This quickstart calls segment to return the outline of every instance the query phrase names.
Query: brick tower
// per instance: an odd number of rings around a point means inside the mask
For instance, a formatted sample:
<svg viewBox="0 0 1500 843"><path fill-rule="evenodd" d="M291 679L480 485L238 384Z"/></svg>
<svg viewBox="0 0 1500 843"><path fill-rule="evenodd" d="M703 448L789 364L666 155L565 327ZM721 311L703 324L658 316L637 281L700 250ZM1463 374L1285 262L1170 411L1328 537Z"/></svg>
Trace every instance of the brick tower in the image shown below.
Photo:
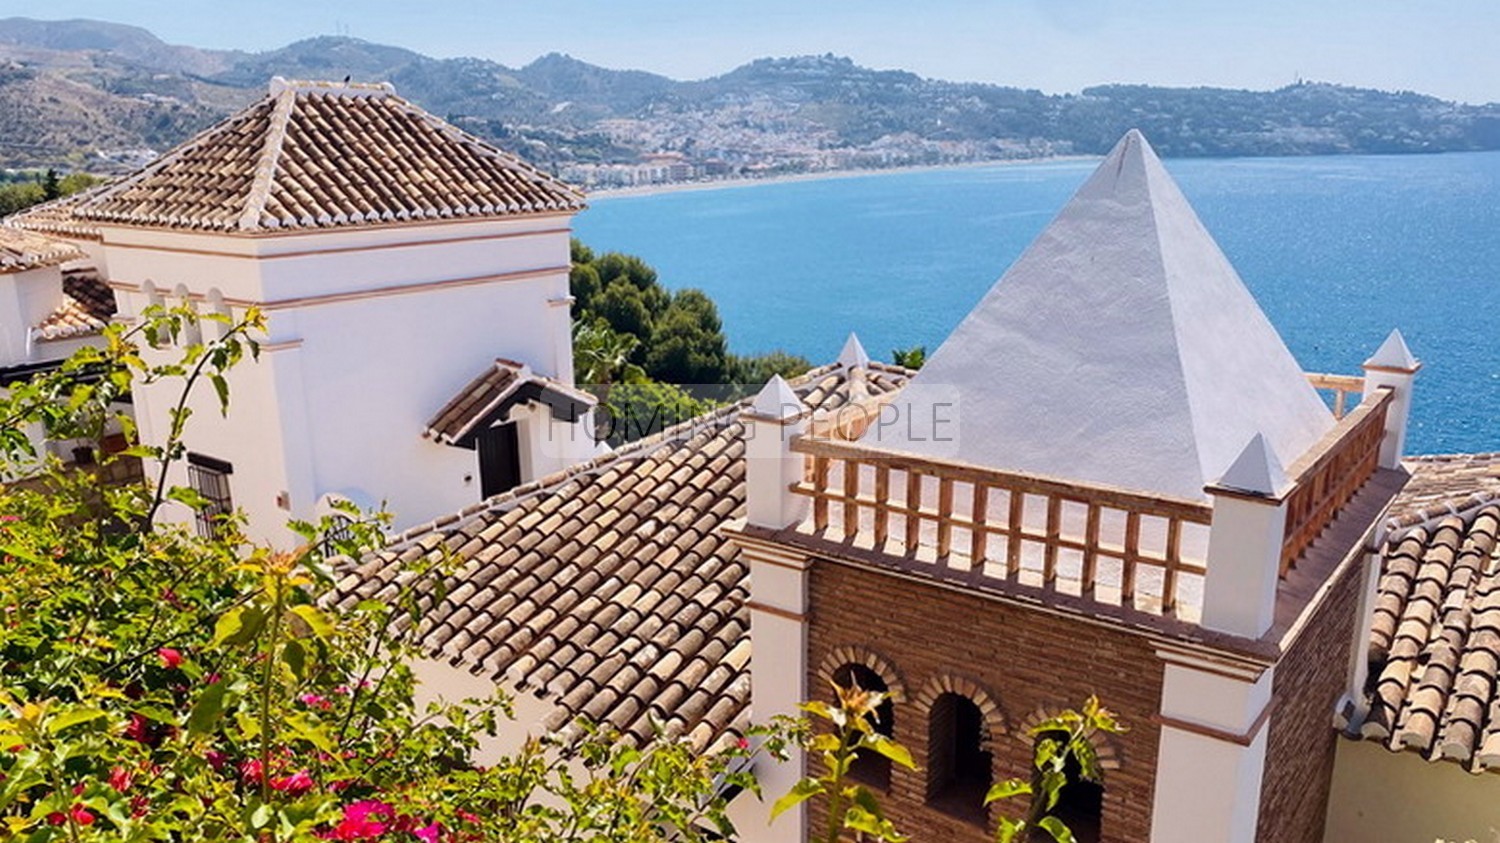
<svg viewBox="0 0 1500 843"><path fill-rule="evenodd" d="M890 691L897 702L878 724L914 752L917 772L866 762L852 773L877 791L895 822L922 840L987 841L994 819L981 800L990 782L1029 775L1034 717L1098 694L1131 728L1100 746L1107 770L1103 786L1076 780L1064 790L1061 812L1082 841L1177 843L1312 843L1321 839L1333 752L1335 709L1363 680L1355 645L1378 562L1372 552L1385 508L1407 479L1399 464L1415 364L1397 334L1370 360L1364 378L1304 374L1139 132L1131 132L896 399L864 408L865 425L820 425L785 387L773 381L747 414L747 522L734 533L751 564L754 715L763 720L808 697L828 699L832 680ZM798 772L767 770L767 790L779 792ZM1319 388L1338 392L1339 413L1329 412Z"/></svg>

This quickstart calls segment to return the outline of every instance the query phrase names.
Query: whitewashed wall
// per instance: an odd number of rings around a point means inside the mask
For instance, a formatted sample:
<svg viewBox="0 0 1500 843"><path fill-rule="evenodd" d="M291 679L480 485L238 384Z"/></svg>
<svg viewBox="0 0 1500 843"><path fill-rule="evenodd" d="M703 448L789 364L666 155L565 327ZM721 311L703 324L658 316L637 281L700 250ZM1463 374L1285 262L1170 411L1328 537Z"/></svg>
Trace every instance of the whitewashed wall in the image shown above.
<svg viewBox="0 0 1500 843"><path fill-rule="evenodd" d="M1430 762L1413 752L1394 753L1373 742L1340 740L1324 839L1328 843L1431 843L1438 839L1460 843L1472 840L1481 843L1500 843L1500 773L1471 774L1452 761Z"/></svg>
<svg viewBox="0 0 1500 843"><path fill-rule="evenodd" d="M169 295L181 285L201 299L216 289L238 314L242 302L265 303L269 322L261 362L243 365L232 377L230 418L220 420L208 392L198 398L188 440L189 449L234 463L233 498L250 516L253 536L283 544L291 539L279 526L287 517L310 518L320 497L335 492L360 503L388 502L399 529L461 508L480 499L477 453L432 443L421 436L427 420L498 356L518 360L539 374L571 382L572 369L568 299L569 219L564 215L513 220L253 238L109 228L104 234L113 281L133 314L148 300L138 289L147 283ZM136 405L144 436L165 436L170 397L164 390L143 390Z"/></svg>

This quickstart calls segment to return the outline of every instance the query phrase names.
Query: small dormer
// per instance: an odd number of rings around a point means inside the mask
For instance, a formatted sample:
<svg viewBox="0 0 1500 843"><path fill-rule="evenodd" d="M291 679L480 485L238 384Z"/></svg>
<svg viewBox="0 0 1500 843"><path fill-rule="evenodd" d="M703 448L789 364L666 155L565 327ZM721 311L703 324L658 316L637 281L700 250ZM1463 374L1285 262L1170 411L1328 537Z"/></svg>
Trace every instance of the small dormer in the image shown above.
<svg viewBox="0 0 1500 843"><path fill-rule="evenodd" d="M101 331L114 311L112 296L86 264L85 253L71 242L0 224L0 369L63 360L76 348L76 341Z"/></svg>

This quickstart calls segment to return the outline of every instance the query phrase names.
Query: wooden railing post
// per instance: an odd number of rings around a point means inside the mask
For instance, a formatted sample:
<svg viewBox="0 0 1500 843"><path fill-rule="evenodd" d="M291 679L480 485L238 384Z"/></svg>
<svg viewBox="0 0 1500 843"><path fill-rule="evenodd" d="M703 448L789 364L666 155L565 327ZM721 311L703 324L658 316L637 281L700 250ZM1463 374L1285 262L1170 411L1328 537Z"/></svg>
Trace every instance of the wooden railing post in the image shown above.
<svg viewBox="0 0 1500 843"><path fill-rule="evenodd" d="M1412 355L1398 329L1393 331L1373 356L1363 364L1365 375L1365 395L1370 395L1383 386L1393 391L1392 401L1387 408L1384 438L1381 442L1379 464L1381 468L1394 469L1398 467L1403 456L1414 380L1421 365Z"/></svg>
<svg viewBox="0 0 1500 843"><path fill-rule="evenodd" d="M804 457L791 449L793 437L804 434L807 424L808 409L780 376L773 376L759 394L743 417L745 429L746 491L747 523L757 526L780 530L801 521L805 514L806 500L789 490L804 478Z"/></svg>
<svg viewBox="0 0 1500 843"><path fill-rule="evenodd" d="M1285 493L1289 483L1277 457L1260 434L1255 435L1223 476L1205 489L1213 499L1201 624L1207 628L1257 639L1269 629L1273 619L1286 525Z"/></svg>

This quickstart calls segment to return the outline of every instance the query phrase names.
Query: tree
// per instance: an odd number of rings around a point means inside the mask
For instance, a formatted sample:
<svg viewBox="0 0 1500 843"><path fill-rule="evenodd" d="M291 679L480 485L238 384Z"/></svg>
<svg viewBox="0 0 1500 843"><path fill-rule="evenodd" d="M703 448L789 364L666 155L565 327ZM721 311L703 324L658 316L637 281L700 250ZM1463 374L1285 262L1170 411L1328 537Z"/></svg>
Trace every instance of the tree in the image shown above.
<svg viewBox="0 0 1500 843"><path fill-rule="evenodd" d="M655 270L638 257L612 252L599 255L575 239L571 248L570 292L574 299L573 314L575 321L591 322L602 319L613 332L633 336L638 342L631 361L642 367L649 378L669 383L719 385L730 381L728 345L715 304L702 290L684 289L670 294L661 284Z"/></svg>
<svg viewBox="0 0 1500 843"><path fill-rule="evenodd" d="M927 352L925 345L919 345L904 349L895 349L891 352L893 363L898 366L913 370L920 369L925 363Z"/></svg>
<svg viewBox="0 0 1500 843"><path fill-rule="evenodd" d="M801 376L812 368L812 363L804 357L779 350L764 354L744 356L729 354L728 369L730 382L745 388L746 394L752 394L770 380L773 375L789 379Z"/></svg>
<svg viewBox="0 0 1500 843"><path fill-rule="evenodd" d="M645 357L644 368L652 379L679 384L719 385L726 382L728 373L728 352L716 306L701 290L687 289L673 294L670 304L655 325Z"/></svg>
<svg viewBox="0 0 1500 843"><path fill-rule="evenodd" d="M646 380L641 382L620 384L610 391L608 403L601 403L597 422L600 438L616 446L657 433L665 429L697 418L711 409L713 405L690 394L679 386Z"/></svg>
<svg viewBox="0 0 1500 843"><path fill-rule="evenodd" d="M60 176L56 170L49 168L45 173L42 179L42 184L44 199L48 201L59 198L63 195L63 190L60 183Z"/></svg>
<svg viewBox="0 0 1500 843"><path fill-rule="evenodd" d="M479 738L505 729L508 701L502 696L418 706L410 662L421 655L413 634L449 572L441 563L405 569L396 594L341 607L327 599L338 560L380 549L386 516L344 508L347 523L293 524L307 544L288 552L247 543L238 515L223 516L207 539L161 517L166 503L202 511L206 502L190 488L166 486L164 468L156 484L110 485L107 470L118 461L142 458L166 467L182 459L193 391L210 385L227 412L229 370L257 353L261 319L253 309L238 321L153 306L136 326L109 325L99 347L82 350L58 370L10 387L0 400L0 477L26 472L26 480L0 487L0 796L5 838L75 843L124 840L263 841L382 840L703 841L734 836L724 809L729 791L756 787L744 764L755 751L777 751L779 736L752 752L747 741L710 757L664 737L643 748L593 727L577 742L536 741L484 768L470 763ZM165 443L142 446L119 400L139 382L176 385L181 394ZM87 441L100 471L66 468L34 451L22 428L35 424L50 438ZM226 322L222 335L206 343L187 340L198 318ZM120 453L104 449L104 433L119 423L132 446Z"/></svg>

